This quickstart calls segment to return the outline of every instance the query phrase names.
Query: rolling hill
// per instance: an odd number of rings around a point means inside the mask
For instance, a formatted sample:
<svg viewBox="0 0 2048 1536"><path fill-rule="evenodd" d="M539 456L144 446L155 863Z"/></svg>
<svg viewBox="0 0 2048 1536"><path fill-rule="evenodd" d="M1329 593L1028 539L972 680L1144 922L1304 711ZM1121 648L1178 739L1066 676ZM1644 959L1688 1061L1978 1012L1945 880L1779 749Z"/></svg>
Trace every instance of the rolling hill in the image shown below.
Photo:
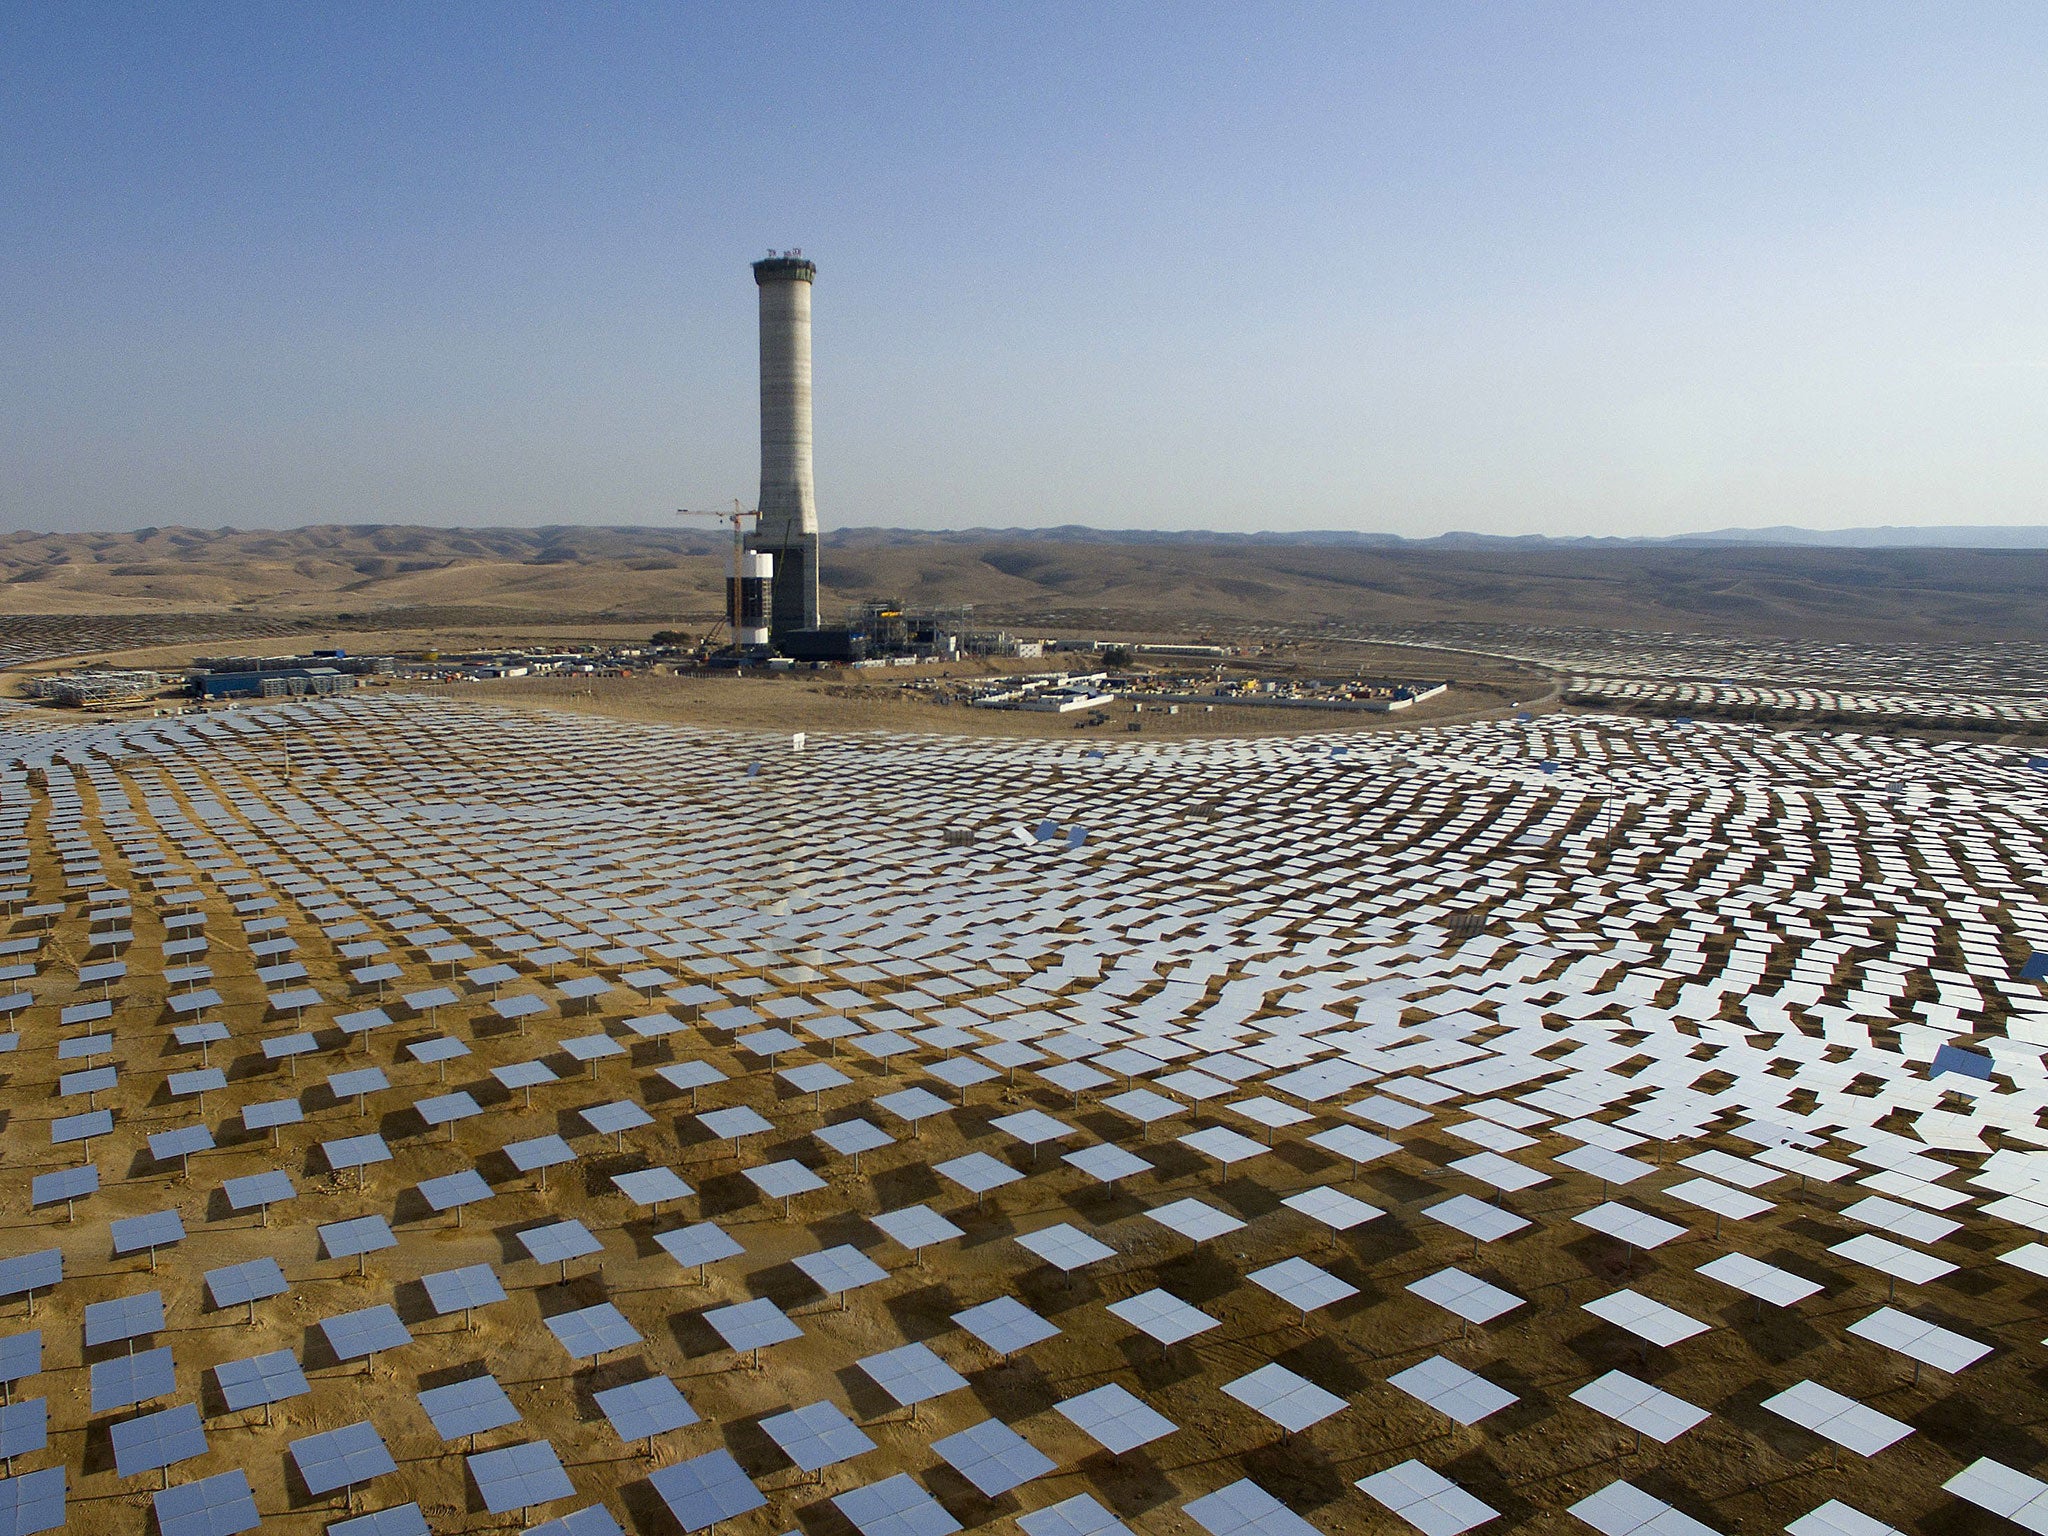
<svg viewBox="0 0 2048 1536"><path fill-rule="evenodd" d="M829 613L876 595L926 607L972 604L987 622L1031 626L1139 624L1173 629L1467 621L1878 639L2048 638L2048 552L2011 549L1826 548L1744 544L1350 543L1101 534L1087 529L942 533L857 529L829 534L821 571ZM716 529L599 527L483 529L327 525L288 530L153 528L121 533L0 535L0 614L241 612L373 619L391 610L495 609L555 621L605 617L655 623L720 607L725 541Z"/></svg>

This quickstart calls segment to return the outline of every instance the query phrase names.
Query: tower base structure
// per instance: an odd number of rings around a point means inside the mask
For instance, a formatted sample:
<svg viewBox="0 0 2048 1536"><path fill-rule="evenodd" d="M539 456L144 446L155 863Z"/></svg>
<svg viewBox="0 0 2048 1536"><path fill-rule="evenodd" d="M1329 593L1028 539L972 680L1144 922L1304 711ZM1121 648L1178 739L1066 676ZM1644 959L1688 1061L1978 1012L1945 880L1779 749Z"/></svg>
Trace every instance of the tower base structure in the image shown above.
<svg viewBox="0 0 2048 1536"><path fill-rule="evenodd" d="M772 531L749 536L748 547L751 552L773 558L773 570L768 607L769 639L771 644L790 631L817 628L820 624L818 582L819 534L790 530L778 534Z"/></svg>

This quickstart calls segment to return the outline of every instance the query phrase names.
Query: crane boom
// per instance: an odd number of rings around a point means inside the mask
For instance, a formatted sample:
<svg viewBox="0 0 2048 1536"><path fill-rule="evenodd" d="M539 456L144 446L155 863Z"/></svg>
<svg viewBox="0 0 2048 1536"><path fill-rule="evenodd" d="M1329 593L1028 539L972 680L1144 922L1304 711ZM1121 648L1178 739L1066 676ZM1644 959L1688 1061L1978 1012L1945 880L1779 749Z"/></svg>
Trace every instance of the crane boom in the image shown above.
<svg viewBox="0 0 2048 1536"><path fill-rule="evenodd" d="M758 510L747 508L735 497L731 511L704 509L676 509L677 517L708 517L732 523L734 539L731 578L728 583L727 612L726 618L732 643L738 646L741 628L740 599L740 578L744 570L745 534L745 519L759 517Z"/></svg>

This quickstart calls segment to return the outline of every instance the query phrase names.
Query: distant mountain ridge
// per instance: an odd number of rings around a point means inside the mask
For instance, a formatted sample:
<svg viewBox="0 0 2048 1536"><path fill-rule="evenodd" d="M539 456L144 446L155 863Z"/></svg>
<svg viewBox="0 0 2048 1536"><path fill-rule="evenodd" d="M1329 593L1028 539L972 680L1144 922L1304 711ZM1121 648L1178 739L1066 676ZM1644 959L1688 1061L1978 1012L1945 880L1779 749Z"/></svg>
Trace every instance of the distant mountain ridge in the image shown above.
<svg viewBox="0 0 2048 1536"><path fill-rule="evenodd" d="M1201 544L1428 550L1594 549L1724 547L1770 548L2048 550L2048 525L1872 526L1827 531L1788 526L1733 528L1663 536L1504 534L1452 531L1421 538L1365 529L1257 530L1105 528L1070 523L1054 525L929 529L858 525L825 528L824 542L844 546L1080 542L1128 545ZM0 533L0 558L29 556L40 547L58 557L122 549L173 560L226 545L257 556L340 550L400 560L409 555L431 561L494 556L534 560L570 560L593 553L706 553L725 548L727 535L702 527L594 523L488 526L346 523L263 529L169 527L59 534L23 530Z"/></svg>
<svg viewBox="0 0 2048 1536"><path fill-rule="evenodd" d="M1737 529L1679 537L1666 542L1685 544L1737 544L1832 548L1957 548L2035 550L2048 549L2048 526L1957 525L1926 527L1877 527L1822 531L1785 527Z"/></svg>
<svg viewBox="0 0 2048 1536"><path fill-rule="evenodd" d="M1750 533L1671 540L1502 538L1458 534L1425 541L1347 532L1238 533L1067 528L929 531L845 527L828 535L819 571L827 612L837 615L878 596L928 608L973 605L978 620L1020 629L1272 633L1288 627L1474 622L1902 641L2048 637L2048 529L2031 548L1781 544ZM710 619L722 610L727 533L715 527L563 525L509 528L354 524L263 530L156 528L114 533L0 535L0 614L268 614L291 619L465 609L521 613L549 622L606 617L661 628Z"/></svg>
<svg viewBox="0 0 2048 1536"><path fill-rule="evenodd" d="M1055 542L1080 541L1131 544L1210 543L1417 549L1578 549L1736 546L1770 548L2048 550L2048 526L1961 525L1922 527L1889 526L1819 531L1795 527L1736 528L1666 536L1608 536L1502 535L1457 531L1421 538L1361 530L1286 530L1266 531L1101 529L1075 523L1037 527L975 527L952 530L927 530L881 527L849 527L827 530L826 541L842 544L984 542Z"/></svg>

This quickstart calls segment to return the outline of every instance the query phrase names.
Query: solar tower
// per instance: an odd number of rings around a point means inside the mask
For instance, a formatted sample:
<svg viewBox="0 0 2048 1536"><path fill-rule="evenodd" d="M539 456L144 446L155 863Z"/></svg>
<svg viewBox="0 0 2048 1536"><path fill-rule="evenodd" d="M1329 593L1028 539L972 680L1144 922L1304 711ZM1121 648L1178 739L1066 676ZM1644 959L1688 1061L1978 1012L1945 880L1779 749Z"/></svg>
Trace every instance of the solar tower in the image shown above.
<svg viewBox="0 0 2048 1536"><path fill-rule="evenodd" d="M816 265L792 250L752 263L759 294L761 476L756 527L749 539L751 549L774 557L770 620L771 641L779 641L786 632L819 627L818 570L819 531L814 496L812 450L811 294Z"/></svg>

